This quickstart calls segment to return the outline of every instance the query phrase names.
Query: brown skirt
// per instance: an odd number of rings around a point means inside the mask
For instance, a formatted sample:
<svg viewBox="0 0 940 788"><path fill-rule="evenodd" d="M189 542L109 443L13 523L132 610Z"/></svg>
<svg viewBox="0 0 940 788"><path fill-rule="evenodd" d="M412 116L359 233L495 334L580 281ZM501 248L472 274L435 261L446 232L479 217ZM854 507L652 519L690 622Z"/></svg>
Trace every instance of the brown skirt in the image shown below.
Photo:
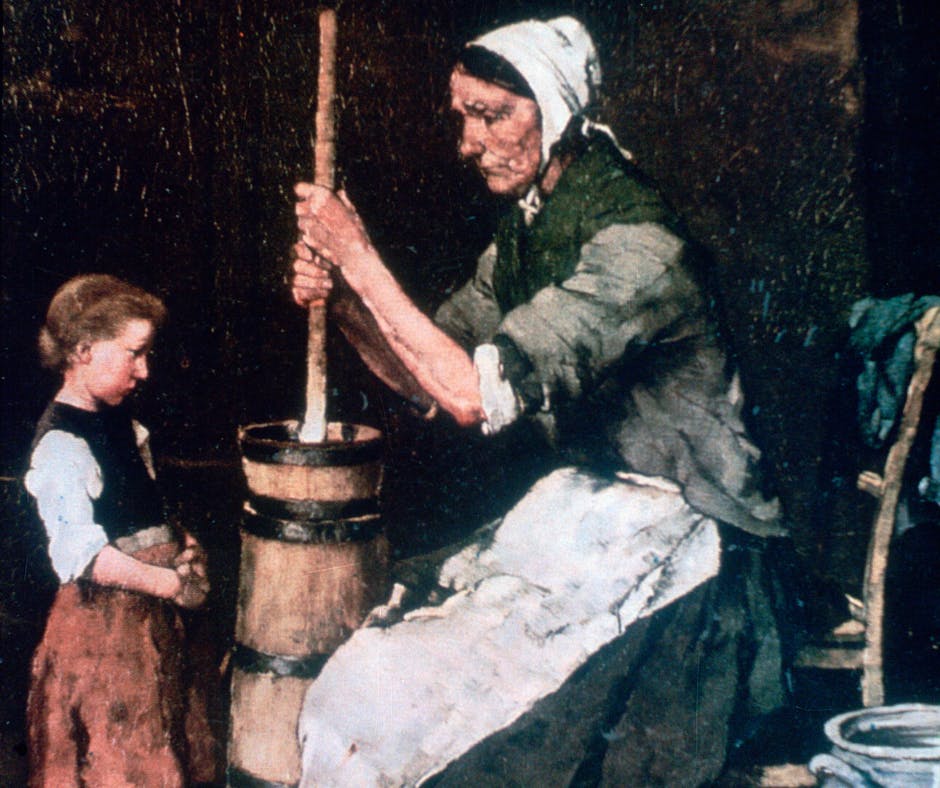
<svg viewBox="0 0 940 788"><path fill-rule="evenodd" d="M215 780L218 773L218 746L209 726L204 685L216 676L194 675L186 653L184 625L174 604L155 597L80 581L61 585L51 609L44 636L34 656L27 713L31 787L62 788L69 786L148 786L167 788Z"/></svg>

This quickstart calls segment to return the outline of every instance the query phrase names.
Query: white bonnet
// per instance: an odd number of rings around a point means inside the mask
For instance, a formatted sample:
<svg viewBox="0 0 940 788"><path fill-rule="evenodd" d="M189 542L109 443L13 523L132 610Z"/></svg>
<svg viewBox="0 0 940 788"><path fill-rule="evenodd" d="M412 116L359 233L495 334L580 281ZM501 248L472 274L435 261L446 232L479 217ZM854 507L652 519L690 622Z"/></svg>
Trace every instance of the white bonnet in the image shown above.
<svg viewBox="0 0 940 788"><path fill-rule="evenodd" d="M542 121L542 165L548 164L551 148L560 138L572 117L581 113L587 108L601 81L601 71L594 44L588 32L579 21L568 15L547 21L529 20L498 28L473 41L469 45L485 48L509 62L524 78L532 90L540 110Z"/></svg>

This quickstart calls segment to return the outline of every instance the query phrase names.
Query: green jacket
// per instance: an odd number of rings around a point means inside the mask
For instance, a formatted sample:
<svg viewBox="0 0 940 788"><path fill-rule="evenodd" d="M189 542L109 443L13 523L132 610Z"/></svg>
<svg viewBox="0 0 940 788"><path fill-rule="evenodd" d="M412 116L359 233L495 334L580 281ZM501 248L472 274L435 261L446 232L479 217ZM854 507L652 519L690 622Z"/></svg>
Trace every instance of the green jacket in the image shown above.
<svg viewBox="0 0 940 788"><path fill-rule="evenodd" d="M760 536L783 535L777 500L767 500L760 489L759 452L747 436L741 417L743 404L737 378L728 365L698 277L696 257L673 212L604 134L596 134L566 170L528 227L518 206L510 206L499 221L495 242L481 255L475 276L438 309L436 322L466 348L493 342L500 348L510 382L528 404L529 415L545 424L559 451L573 463L608 471L626 470L678 481L689 504L709 516Z"/></svg>

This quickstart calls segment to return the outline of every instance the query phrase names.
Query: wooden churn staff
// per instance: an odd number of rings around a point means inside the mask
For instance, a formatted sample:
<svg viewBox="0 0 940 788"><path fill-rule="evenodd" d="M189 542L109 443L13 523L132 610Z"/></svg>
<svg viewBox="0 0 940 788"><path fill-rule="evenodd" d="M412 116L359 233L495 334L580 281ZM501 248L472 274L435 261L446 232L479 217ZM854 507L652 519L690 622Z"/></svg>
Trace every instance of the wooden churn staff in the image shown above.
<svg viewBox="0 0 940 788"><path fill-rule="evenodd" d="M325 9L319 13L319 58L317 91L317 108L315 116L314 182L331 190L335 189L335 146L336 142L335 101L335 68L337 24L335 10ZM306 410L298 436L301 442L317 443L325 439L327 430L326 411L326 304L309 306L307 365Z"/></svg>

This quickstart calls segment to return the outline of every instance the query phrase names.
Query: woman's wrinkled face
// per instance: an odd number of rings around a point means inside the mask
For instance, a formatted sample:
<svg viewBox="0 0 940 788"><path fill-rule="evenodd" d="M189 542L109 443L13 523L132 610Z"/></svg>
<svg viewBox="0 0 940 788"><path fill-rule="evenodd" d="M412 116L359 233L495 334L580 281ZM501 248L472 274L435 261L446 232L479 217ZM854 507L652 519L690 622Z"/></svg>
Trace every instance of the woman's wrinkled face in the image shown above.
<svg viewBox="0 0 940 788"><path fill-rule="evenodd" d="M452 74L450 81L451 109L459 116L461 127L459 154L474 164L485 179L488 189L494 194L511 197L523 197L537 178L541 161L541 124L538 106L535 101L518 95L503 87L470 76L458 66Z"/></svg>

